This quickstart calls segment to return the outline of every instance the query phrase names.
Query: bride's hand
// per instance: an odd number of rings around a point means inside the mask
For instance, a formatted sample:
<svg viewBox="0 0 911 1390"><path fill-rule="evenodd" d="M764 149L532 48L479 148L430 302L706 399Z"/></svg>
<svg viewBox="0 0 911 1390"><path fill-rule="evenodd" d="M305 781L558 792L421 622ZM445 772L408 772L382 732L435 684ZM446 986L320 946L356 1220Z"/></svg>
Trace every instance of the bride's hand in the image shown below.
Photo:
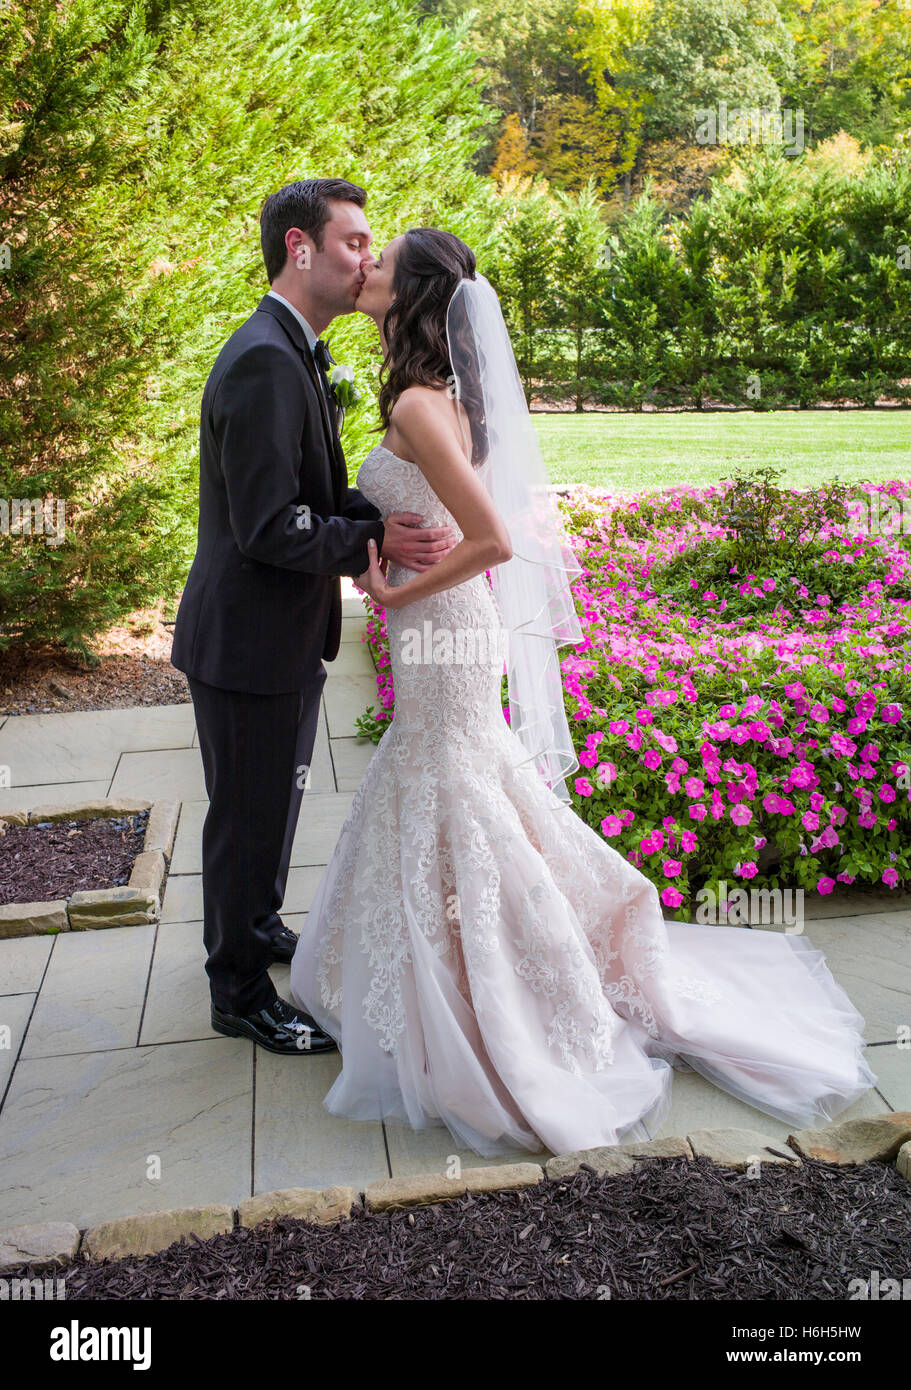
<svg viewBox="0 0 911 1390"><path fill-rule="evenodd" d="M368 544L369 568L354 581L360 589L367 593L376 603L385 608L393 608L398 591L397 587L388 584L385 577L388 561L379 559L375 540L369 539Z"/></svg>

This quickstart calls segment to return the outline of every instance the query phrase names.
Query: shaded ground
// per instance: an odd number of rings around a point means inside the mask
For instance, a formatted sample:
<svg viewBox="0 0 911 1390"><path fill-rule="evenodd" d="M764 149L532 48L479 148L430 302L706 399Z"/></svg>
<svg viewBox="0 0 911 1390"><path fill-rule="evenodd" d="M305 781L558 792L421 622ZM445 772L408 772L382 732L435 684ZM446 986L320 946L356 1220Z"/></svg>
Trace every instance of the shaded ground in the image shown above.
<svg viewBox="0 0 911 1390"><path fill-rule="evenodd" d="M891 1164L873 1163L846 1168L810 1161L800 1166L764 1167L755 1179L701 1159L649 1159L634 1173L603 1179L586 1170L567 1181L546 1181L535 1188L476 1196L390 1213L355 1212L352 1218L324 1228L288 1218L148 1256L98 1264L79 1260L63 1271L67 1299L228 1300L232 1299L503 1300L849 1300L861 1281L911 1278L911 1186Z"/></svg>
<svg viewBox="0 0 911 1390"><path fill-rule="evenodd" d="M61 650L50 647L13 648L0 652L0 715L28 714L185 703L191 699L185 675L169 664L174 622L164 622L160 608L132 613L121 626L111 629L97 645L101 665L90 669L82 669Z"/></svg>

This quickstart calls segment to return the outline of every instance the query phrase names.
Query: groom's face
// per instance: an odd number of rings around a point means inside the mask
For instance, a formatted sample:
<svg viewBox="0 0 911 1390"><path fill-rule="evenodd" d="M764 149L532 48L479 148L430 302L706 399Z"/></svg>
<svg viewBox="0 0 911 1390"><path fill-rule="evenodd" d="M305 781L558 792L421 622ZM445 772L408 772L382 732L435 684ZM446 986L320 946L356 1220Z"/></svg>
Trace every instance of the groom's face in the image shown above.
<svg viewBox="0 0 911 1390"><path fill-rule="evenodd" d="M331 199L329 203L332 213L324 226L322 251L311 244L310 270L305 272L313 275L312 290L329 317L353 312L357 306L358 295L365 278L365 270L373 261L370 249L372 234L362 209L351 201Z"/></svg>

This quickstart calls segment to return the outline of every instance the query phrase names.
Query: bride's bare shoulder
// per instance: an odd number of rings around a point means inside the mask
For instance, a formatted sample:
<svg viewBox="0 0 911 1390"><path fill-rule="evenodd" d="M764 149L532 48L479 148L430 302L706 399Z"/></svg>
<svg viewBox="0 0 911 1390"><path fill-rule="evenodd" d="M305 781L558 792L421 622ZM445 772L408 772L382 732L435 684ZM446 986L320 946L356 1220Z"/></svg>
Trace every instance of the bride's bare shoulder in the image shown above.
<svg viewBox="0 0 911 1390"><path fill-rule="evenodd" d="M390 425L400 432L418 433L430 420L438 420L449 429L461 453L462 447L457 405L446 384L438 386L411 385L404 389L396 400L390 412Z"/></svg>

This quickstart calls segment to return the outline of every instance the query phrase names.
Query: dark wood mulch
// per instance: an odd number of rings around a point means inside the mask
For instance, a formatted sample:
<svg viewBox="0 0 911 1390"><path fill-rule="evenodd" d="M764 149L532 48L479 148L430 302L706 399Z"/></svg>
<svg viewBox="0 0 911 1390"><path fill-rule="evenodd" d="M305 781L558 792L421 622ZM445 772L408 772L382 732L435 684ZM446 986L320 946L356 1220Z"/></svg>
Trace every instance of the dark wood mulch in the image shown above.
<svg viewBox="0 0 911 1390"><path fill-rule="evenodd" d="M0 651L0 716L189 703L191 698L186 677L170 664L174 620L166 617L163 604L128 616L95 644L99 664L86 667L56 644L15 646Z"/></svg>
<svg viewBox="0 0 911 1390"><path fill-rule="evenodd" d="M149 811L144 811L131 816L86 818L68 821L41 822L33 826L8 826L0 838L0 904L49 901L68 897L76 891L127 885L136 855L142 851Z"/></svg>
<svg viewBox="0 0 911 1390"><path fill-rule="evenodd" d="M66 1279L66 1299L231 1300L365 1299L370 1300L849 1300L852 1279L911 1278L911 1186L890 1163L869 1163L848 1169L809 1160L798 1167L765 1167L756 1179L704 1159L649 1159L635 1172L605 1179L584 1170L571 1179L500 1194L487 1194L389 1213L355 1212L351 1219L322 1227L287 1218L143 1257L94 1264L81 1259L54 1274Z"/></svg>

